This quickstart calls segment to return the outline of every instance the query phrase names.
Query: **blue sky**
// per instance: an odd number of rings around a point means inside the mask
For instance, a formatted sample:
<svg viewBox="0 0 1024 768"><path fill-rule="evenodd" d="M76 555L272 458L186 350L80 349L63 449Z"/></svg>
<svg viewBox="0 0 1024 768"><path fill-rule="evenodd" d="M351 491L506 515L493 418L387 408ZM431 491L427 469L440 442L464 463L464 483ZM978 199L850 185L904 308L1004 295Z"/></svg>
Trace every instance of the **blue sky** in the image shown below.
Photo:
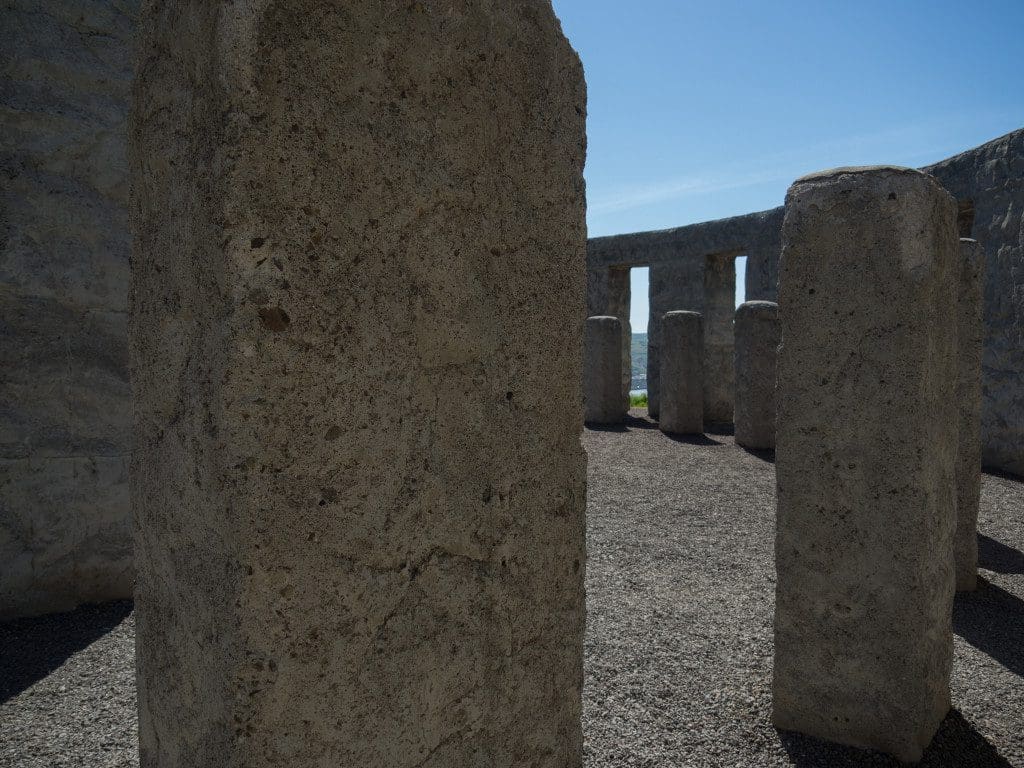
<svg viewBox="0 0 1024 768"><path fill-rule="evenodd" d="M588 86L588 227L592 236L670 227L770 208L781 204L788 184L799 175L828 167L883 163L922 166L1024 126L1024 0L864 0L854 3L843 0L701 0L553 0L565 32L583 60ZM635 331L647 327L646 271L634 270L633 319Z"/></svg>

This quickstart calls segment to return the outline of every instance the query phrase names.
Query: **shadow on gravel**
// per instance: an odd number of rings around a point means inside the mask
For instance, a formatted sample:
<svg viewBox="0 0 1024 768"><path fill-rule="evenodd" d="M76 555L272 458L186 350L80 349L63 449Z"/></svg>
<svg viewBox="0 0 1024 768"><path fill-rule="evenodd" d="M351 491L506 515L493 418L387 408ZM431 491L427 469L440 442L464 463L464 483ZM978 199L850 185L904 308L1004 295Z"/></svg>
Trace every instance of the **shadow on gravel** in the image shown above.
<svg viewBox="0 0 1024 768"><path fill-rule="evenodd" d="M922 768L1012 768L1011 763L998 752L956 709L952 709L941 724L938 731L918 764ZM871 750L864 750L823 741L801 734L785 731L778 731L779 739L794 765L804 768L836 768L844 766L851 768L888 766L899 768L906 765L887 755Z"/></svg>
<svg viewBox="0 0 1024 768"><path fill-rule="evenodd" d="M57 668L76 652L84 648L119 625L132 612L132 601L125 600L93 606L85 606L70 612L14 620L0 625L0 704L15 696Z"/></svg>
<svg viewBox="0 0 1024 768"><path fill-rule="evenodd" d="M1024 484L1024 477L1017 475L992 467L983 466L983 473L989 475L1018 483Z"/></svg>
<svg viewBox="0 0 1024 768"><path fill-rule="evenodd" d="M693 445L704 446L719 446L724 444L720 442L712 439L703 434L698 435L694 434L680 434L664 433L667 438L675 442Z"/></svg>
<svg viewBox="0 0 1024 768"><path fill-rule="evenodd" d="M647 419L634 417L630 415L625 417L622 423L616 424L597 424L585 422L585 429L600 432L624 433L635 429L648 430L658 430L658 423Z"/></svg>
<svg viewBox="0 0 1024 768"><path fill-rule="evenodd" d="M635 417L631 415L626 417L624 424L630 429L658 430L658 424L656 421L646 418Z"/></svg>
<svg viewBox="0 0 1024 768"><path fill-rule="evenodd" d="M746 453L768 463L775 464L775 451L771 449L755 449L742 446L738 446Z"/></svg>
<svg viewBox="0 0 1024 768"><path fill-rule="evenodd" d="M1020 642L1024 634L1024 601L979 576L977 589L973 592L957 593L954 603L953 618L953 628L957 635L1001 664L1007 669L1020 677L1024 677L1024 643Z"/></svg>
<svg viewBox="0 0 1024 768"><path fill-rule="evenodd" d="M1004 574L1024 574L1024 553L1016 549L982 534L978 534L978 544L979 566L988 570Z"/></svg>

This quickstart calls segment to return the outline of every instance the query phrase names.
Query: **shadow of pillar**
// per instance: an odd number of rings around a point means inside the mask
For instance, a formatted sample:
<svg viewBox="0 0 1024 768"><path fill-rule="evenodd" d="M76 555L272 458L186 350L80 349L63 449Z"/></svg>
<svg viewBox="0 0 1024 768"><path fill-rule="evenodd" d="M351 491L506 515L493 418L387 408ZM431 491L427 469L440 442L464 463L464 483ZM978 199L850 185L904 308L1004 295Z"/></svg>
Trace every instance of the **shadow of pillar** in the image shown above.
<svg viewBox="0 0 1024 768"><path fill-rule="evenodd" d="M1012 768L1012 766L958 710L952 709L947 715L918 765L921 768L962 768L969 766L992 768ZM794 765L804 768L857 768L864 766L895 768L907 765L887 755L871 750L864 750L823 741L798 733L778 731L780 742Z"/></svg>
<svg viewBox="0 0 1024 768"><path fill-rule="evenodd" d="M979 577L977 591L957 593L954 604L953 625L955 633L974 647L990 656L1016 675L1024 677L1024 600Z"/></svg>
<svg viewBox="0 0 1024 768"><path fill-rule="evenodd" d="M993 572L1005 574L1024 574L1024 553L1016 549L982 534L978 534L979 566Z"/></svg>
<svg viewBox="0 0 1024 768"><path fill-rule="evenodd" d="M76 652L81 650L119 625L132 612L132 602L126 600L106 604L82 607L70 612L18 619L0 625L0 704L17 695L57 668Z"/></svg>

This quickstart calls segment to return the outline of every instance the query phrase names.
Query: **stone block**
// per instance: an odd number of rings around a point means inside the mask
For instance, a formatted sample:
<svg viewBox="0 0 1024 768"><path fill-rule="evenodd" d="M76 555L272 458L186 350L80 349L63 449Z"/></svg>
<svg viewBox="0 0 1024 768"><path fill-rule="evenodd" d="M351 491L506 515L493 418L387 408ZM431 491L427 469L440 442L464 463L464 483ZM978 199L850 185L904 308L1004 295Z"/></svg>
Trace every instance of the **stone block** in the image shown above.
<svg viewBox="0 0 1024 768"><path fill-rule="evenodd" d="M982 395L982 363L984 336L983 297L985 262L983 250L975 240L961 239L957 305L958 365L956 400L959 410L959 436L956 473L957 485L957 524L954 544L957 590L968 591L976 588L978 558L977 525L980 497L982 458L981 423Z"/></svg>
<svg viewBox="0 0 1024 768"><path fill-rule="evenodd" d="M880 167L833 170L798 179L787 192L779 302L782 337L778 360L776 598L773 720L777 727L847 744L881 750L907 762L919 759L950 707L949 677L952 657L953 537L955 526L957 415L954 390L957 377L955 311L959 251L955 200L929 176L909 169Z"/></svg>
<svg viewBox="0 0 1024 768"><path fill-rule="evenodd" d="M661 405L659 417L659 427L663 432L677 434L703 434L704 350L703 320L700 313L685 311L673 311L665 314L661 324Z"/></svg>
<svg viewBox="0 0 1024 768"><path fill-rule="evenodd" d="M744 447L757 450L775 449L775 391L777 350L779 343L778 304L767 301L750 301L740 305L735 312L735 371L736 381L734 418L735 442Z"/></svg>
<svg viewBox="0 0 1024 768"><path fill-rule="evenodd" d="M0 573L0 619L70 610L82 603L131 598L134 577L128 511L129 503L128 456L106 457L40 457L0 460L0 562L5 563Z"/></svg>
<svg viewBox="0 0 1024 768"><path fill-rule="evenodd" d="M130 140L134 236L130 336L136 397L132 481L138 578L136 598L141 764L228 768L321 765L383 767L581 766L585 457L581 447L585 232L585 95L582 69L546 0L446 3L182 3L160 0L143 6Z"/></svg>
<svg viewBox="0 0 1024 768"><path fill-rule="evenodd" d="M586 319L584 336L584 417L587 424L605 425L621 423L625 415L621 389L622 341L621 323L617 317L607 316L593 316Z"/></svg>
<svg viewBox="0 0 1024 768"><path fill-rule="evenodd" d="M0 80L0 112L3 116L0 198L0 460L0 561L10 567L0 567L0 616L5 618L71 609L80 604L130 596L132 581L127 469L131 404L127 357L127 305L129 257L125 147L128 94L132 76L131 55L137 0L98 3L94 0L12 0L0 7L0 49L5 52Z"/></svg>

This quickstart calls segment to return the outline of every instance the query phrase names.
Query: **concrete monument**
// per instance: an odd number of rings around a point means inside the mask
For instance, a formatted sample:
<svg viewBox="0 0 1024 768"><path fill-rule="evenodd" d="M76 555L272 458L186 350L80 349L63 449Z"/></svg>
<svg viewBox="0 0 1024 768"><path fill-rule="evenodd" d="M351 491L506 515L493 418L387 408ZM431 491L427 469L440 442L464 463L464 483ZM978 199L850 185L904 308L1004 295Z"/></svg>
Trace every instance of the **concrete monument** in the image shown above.
<svg viewBox="0 0 1024 768"><path fill-rule="evenodd" d="M779 338L778 304L766 301L753 301L740 304L735 313L735 443L753 449L775 449L775 395L776 361Z"/></svg>
<svg viewBox="0 0 1024 768"><path fill-rule="evenodd" d="M584 417L587 424L604 425L617 424L623 421L625 414L621 383L622 350L623 340L619 318L612 316L595 316L586 319L584 335Z"/></svg>
<svg viewBox="0 0 1024 768"><path fill-rule="evenodd" d="M959 409L959 437L957 459L957 525L954 543L957 589L968 592L976 587L978 554L977 521L979 509L982 459L981 436L981 391L984 330L983 317L984 253L976 240L960 239L961 257L959 275L957 311L958 351L958 368L956 399Z"/></svg>
<svg viewBox="0 0 1024 768"><path fill-rule="evenodd" d="M346 4L158 1L146 4L141 23L130 137L134 243L130 332L135 392L132 492L138 573L136 598L141 764L234 767L337 765L370 767L579 766L581 761L585 460L580 444L585 227L584 198L585 95L581 67L547 1Z"/></svg>
<svg viewBox="0 0 1024 768"><path fill-rule="evenodd" d="M671 311L663 316L661 326L661 404L659 418L659 427L662 432L680 434L702 434L704 427L704 345L703 320L700 313L688 311Z"/></svg>
<svg viewBox="0 0 1024 768"><path fill-rule="evenodd" d="M957 411L953 392L957 378L955 304L959 269L956 201L932 178L918 171L891 167L837 169L805 177L792 184L787 195L779 292L782 339L778 360L776 599L773 716L775 726L834 741L888 752L905 761L918 760L950 707L951 621L954 575L952 547L955 522Z"/></svg>

